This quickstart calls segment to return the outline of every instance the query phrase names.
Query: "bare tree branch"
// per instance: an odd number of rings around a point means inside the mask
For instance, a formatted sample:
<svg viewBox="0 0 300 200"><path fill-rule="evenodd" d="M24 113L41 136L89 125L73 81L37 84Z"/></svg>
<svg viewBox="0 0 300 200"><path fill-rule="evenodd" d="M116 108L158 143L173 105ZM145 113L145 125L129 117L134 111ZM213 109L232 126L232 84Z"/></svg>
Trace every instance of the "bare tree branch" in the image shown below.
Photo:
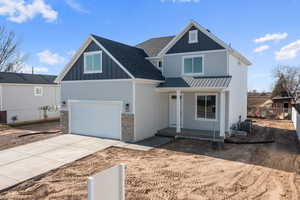
<svg viewBox="0 0 300 200"><path fill-rule="evenodd" d="M25 58L18 53L18 42L16 41L16 37L14 32L12 31L8 31L5 26L0 26L0 71L5 71L16 72L20 71L20 68Z"/></svg>

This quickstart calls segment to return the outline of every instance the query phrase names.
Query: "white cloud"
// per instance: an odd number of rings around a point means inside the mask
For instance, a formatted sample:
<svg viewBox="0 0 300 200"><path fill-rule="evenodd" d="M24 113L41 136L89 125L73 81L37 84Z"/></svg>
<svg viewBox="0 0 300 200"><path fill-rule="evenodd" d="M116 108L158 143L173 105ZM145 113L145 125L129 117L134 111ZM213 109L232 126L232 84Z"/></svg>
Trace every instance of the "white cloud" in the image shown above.
<svg viewBox="0 0 300 200"><path fill-rule="evenodd" d="M271 40L277 41L287 38L288 34L286 33L276 33L272 34L266 34L265 36L258 38L253 41L256 43L260 43L268 41L273 41Z"/></svg>
<svg viewBox="0 0 300 200"><path fill-rule="evenodd" d="M65 1L67 4L69 6L73 9L81 13L89 13L89 11L83 8L81 4L80 4L75 0L65 0Z"/></svg>
<svg viewBox="0 0 300 200"><path fill-rule="evenodd" d="M181 3L197 3L201 1L199 0L159 0L162 2L166 2Z"/></svg>
<svg viewBox="0 0 300 200"><path fill-rule="evenodd" d="M283 60L292 59L296 57L300 51L300 40L298 40L296 41L291 43L281 48L280 51L276 52L275 51L276 59L279 60Z"/></svg>
<svg viewBox="0 0 300 200"><path fill-rule="evenodd" d="M35 74L40 73L46 73L50 70L46 67L34 67L33 70ZM32 73L32 66L28 65L29 64L24 64L24 65L20 71L20 72L25 73Z"/></svg>
<svg viewBox="0 0 300 200"><path fill-rule="evenodd" d="M49 22L55 21L57 19L58 13L57 11L53 10L51 6L50 5L45 3L44 0L34 0L30 3L26 2L23 0L0 0L0 15L5 16L7 16L7 19L12 22L21 23L34 18L35 16L39 14L45 19Z"/></svg>
<svg viewBox="0 0 300 200"><path fill-rule="evenodd" d="M267 50L270 48L269 45L263 45L261 46L260 46L254 49L253 52L257 53L260 52Z"/></svg>
<svg viewBox="0 0 300 200"><path fill-rule="evenodd" d="M65 60L65 58L56 53L52 53L52 52L48 50L43 50L45 51L42 51L38 53L37 54L38 58L39 56L39 61L43 63L45 63L51 65L63 63Z"/></svg>

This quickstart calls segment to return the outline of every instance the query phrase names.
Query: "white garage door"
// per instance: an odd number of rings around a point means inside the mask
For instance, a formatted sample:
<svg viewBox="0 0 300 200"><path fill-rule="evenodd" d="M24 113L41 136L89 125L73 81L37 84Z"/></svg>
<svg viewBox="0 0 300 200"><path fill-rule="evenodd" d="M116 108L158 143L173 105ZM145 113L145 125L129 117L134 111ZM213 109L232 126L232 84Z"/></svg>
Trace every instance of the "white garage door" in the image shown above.
<svg viewBox="0 0 300 200"><path fill-rule="evenodd" d="M69 103L70 108L69 117L70 133L99 137L111 138L116 139L121 139L121 116L122 102L93 101L84 101L70 100Z"/></svg>

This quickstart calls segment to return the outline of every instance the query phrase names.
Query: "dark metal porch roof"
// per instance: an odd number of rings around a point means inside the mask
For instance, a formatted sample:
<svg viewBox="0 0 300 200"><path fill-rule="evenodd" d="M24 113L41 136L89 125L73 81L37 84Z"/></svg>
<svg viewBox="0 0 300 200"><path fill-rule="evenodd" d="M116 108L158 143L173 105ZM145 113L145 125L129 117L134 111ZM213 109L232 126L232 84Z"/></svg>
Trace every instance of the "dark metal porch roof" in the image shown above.
<svg viewBox="0 0 300 200"><path fill-rule="evenodd" d="M232 77L230 76L204 76L202 77L182 77L170 78L166 78L165 82L160 84L157 88L227 88L229 85Z"/></svg>

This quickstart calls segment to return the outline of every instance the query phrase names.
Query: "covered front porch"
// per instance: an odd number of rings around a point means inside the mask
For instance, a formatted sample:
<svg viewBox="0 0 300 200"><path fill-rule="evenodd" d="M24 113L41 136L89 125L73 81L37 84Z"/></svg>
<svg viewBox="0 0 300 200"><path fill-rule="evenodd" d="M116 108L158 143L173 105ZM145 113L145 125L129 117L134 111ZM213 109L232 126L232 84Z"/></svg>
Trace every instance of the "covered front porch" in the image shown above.
<svg viewBox="0 0 300 200"><path fill-rule="evenodd" d="M228 120L225 119L228 118L228 92L227 88L231 77L202 77L197 79L193 78L182 79L178 80L185 84L185 87L176 80L177 78L173 78L170 82L170 80L158 87L158 92L167 93L169 97L169 126L157 132L157 135L163 136L178 137L192 138L204 140L220 141L224 141L225 133L228 128ZM205 81L206 85L200 84ZM191 85L187 87L186 84Z"/></svg>

